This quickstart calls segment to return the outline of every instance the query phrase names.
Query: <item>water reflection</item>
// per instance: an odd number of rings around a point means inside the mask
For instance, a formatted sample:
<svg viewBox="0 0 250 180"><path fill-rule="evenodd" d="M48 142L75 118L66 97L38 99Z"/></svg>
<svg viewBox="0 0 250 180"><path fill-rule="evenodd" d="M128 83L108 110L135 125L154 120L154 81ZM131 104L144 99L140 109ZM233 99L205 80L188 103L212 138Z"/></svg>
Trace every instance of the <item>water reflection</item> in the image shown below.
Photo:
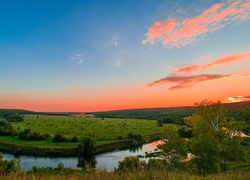
<svg viewBox="0 0 250 180"><path fill-rule="evenodd" d="M76 169L82 169L86 168L86 164L87 164L94 168L101 169L111 170L111 171L116 167L117 167L119 161L122 161L125 157L130 156L136 156L140 155L144 156L147 153L154 152L155 148L156 148L160 141L158 141L148 144L147 144L140 146L135 147L125 150L117 150L110 152L99 154L93 156L75 157L57 157L53 158L45 157L38 157L21 155L17 157L15 157L12 155L3 153L3 158L7 160L14 159L12 158L20 159L20 163L21 167L25 170L31 170L33 166L36 166L41 168L44 167L44 168L49 167L56 168L61 161L64 165L64 167ZM142 159L145 160L147 159Z"/></svg>
<svg viewBox="0 0 250 180"><path fill-rule="evenodd" d="M129 151L135 153L135 152L142 151L142 149L143 145L139 145L141 146L135 146L130 148Z"/></svg>
<svg viewBox="0 0 250 180"><path fill-rule="evenodd" d="M78 157L78 162L77 167L82 169L91 168L96 168L97 162L96 158L94 157L96 156L81 156L83 157Z"/></svg>

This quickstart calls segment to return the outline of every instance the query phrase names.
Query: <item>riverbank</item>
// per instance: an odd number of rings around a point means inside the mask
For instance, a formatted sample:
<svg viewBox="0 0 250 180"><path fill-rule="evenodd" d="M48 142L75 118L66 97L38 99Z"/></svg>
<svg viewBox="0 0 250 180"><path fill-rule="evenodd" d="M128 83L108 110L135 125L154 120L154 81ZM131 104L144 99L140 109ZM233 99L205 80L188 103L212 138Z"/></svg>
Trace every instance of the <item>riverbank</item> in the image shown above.
<svg viewBox="0 0 250 180"><path fill-rule="evenodd" d="M11 154L16 155L28 155L32 156L49 157L74 157L78 156L77 147L78 149L77 143L69 143L60 145L60 143L54 144L45 143L45 145L35 145L20 143L15 142L10 140L11 139L6 139L0 136L0 151ZM159 140L162 133L154 133L152 134L142 135L143 140L139 142L133 142L135 141L129 139L119 140L113 141L108 143L102 144L97 145L95 154L98 154L110 151L117 149L123 149L128 148L145 143L146 142L152 142L156 140Z"/></svg>

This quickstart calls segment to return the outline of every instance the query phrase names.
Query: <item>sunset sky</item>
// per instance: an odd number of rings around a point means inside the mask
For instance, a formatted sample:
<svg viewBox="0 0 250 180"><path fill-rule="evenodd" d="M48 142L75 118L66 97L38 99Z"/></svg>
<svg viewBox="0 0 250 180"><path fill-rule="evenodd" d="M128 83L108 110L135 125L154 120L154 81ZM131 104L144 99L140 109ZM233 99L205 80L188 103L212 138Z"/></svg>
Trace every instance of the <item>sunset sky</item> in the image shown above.
<svg viewBox="0 0 250 180"><path fill-rule="evenodd" d="M206 99L214 101L235 102L250 100L250 0L89 0L9 0L0 2L0 108L24 109L36 111L78 111L85 112L124 109L164 107L189 106Z"/></svg>

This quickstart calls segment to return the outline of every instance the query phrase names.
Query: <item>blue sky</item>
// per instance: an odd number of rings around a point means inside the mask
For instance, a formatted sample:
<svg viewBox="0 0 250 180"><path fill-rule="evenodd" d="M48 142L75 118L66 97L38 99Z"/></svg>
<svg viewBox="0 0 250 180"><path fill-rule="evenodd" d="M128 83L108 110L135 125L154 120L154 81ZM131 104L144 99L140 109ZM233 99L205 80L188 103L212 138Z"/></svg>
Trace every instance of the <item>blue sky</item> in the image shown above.
<svg viewBox="0 0 250 180"><path fill-rule="evenodd" d="M193 1L179 0L175 1L165 0L152 0L100 1L96 0L76 1L56 0L44 1L10 1L0 1L0 16L1 20L0 37L0 108L19 108L42 111L87 111L152 107L192 105L197 101L204 99L221 100L243 97L243 100L248 99L250 87L245 83L249 81L249 61L250 43L249 32L250 28L249 13L249 0L240 0L235 3L229 0L213 1L197 0ZM181 68L202 64L212 64L210 69L198 68L201 73L194 71L179 75L172 73ZM222 78L227 78L228 83L219 88L224 89L234 85L239 88L233 88L229 91L219 92L211 87L220 86ZM230 63L225 63L224 57L230 58ZM212 90L203 92L202 88ZM237 75L238 79L231 82ZM202 23L202 27L197 26ZM202 75L202 79L197 80Z"/></svg>

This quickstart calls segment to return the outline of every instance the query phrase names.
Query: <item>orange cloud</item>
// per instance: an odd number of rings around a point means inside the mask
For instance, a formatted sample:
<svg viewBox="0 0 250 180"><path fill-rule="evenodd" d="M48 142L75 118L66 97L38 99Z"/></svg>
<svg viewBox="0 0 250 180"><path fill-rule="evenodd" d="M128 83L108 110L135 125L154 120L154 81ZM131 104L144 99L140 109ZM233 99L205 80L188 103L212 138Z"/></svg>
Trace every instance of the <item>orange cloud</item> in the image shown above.
<svg viewBox="0 0 250 180"><path fill-rule="evenodd" d="M250 52L246 52L248 53L239 54L235 54L226 56L222 56L217 59L216 59L211 62L207 64L199 65L191 65L184 67L181 68L175 71L173 74L178 75L176 74L188 73L205 70L215 67L220 66L231 64L242 61L250 59Z"/></svg>
<svg viewBox="0 0 250 180"><path fill-rule="evenodd" d="M165 78L158 80L148 84L148 86L153 86L163 84L177 83L177 85L171 87L168 89L173 90L180 89L190 87L197 83L214 80L230 77L232 75L226 75L216 74L212 75L208 74L200 74L202 75L186 76L169 76Z"/></svg>
<svg viewBox="0 0 250 180"><path fill-rule="evenodd" d="M243 95L239 96L227 97L222 101L225 103L230 103L239 102L243 102L250 101L250 96L244 96Z"/></svg>
<svg viewBox="0 0 250 180"><path fill-rule="evenodd" d="M165 21L156 22L151 26L146 34L146 39L142 40L142 44L149 43L153 44L156 42L161 42L163 46L170 48L184 46L198 40L202 36L206 35L207 33L215 31L225 26L233 21L238 19L245 20L250 14L250 1L238 0L236 1L225 1L225 3L215 4L206 10L200 15L182 20L178 20L175 18L166 19Z"/></svg>

